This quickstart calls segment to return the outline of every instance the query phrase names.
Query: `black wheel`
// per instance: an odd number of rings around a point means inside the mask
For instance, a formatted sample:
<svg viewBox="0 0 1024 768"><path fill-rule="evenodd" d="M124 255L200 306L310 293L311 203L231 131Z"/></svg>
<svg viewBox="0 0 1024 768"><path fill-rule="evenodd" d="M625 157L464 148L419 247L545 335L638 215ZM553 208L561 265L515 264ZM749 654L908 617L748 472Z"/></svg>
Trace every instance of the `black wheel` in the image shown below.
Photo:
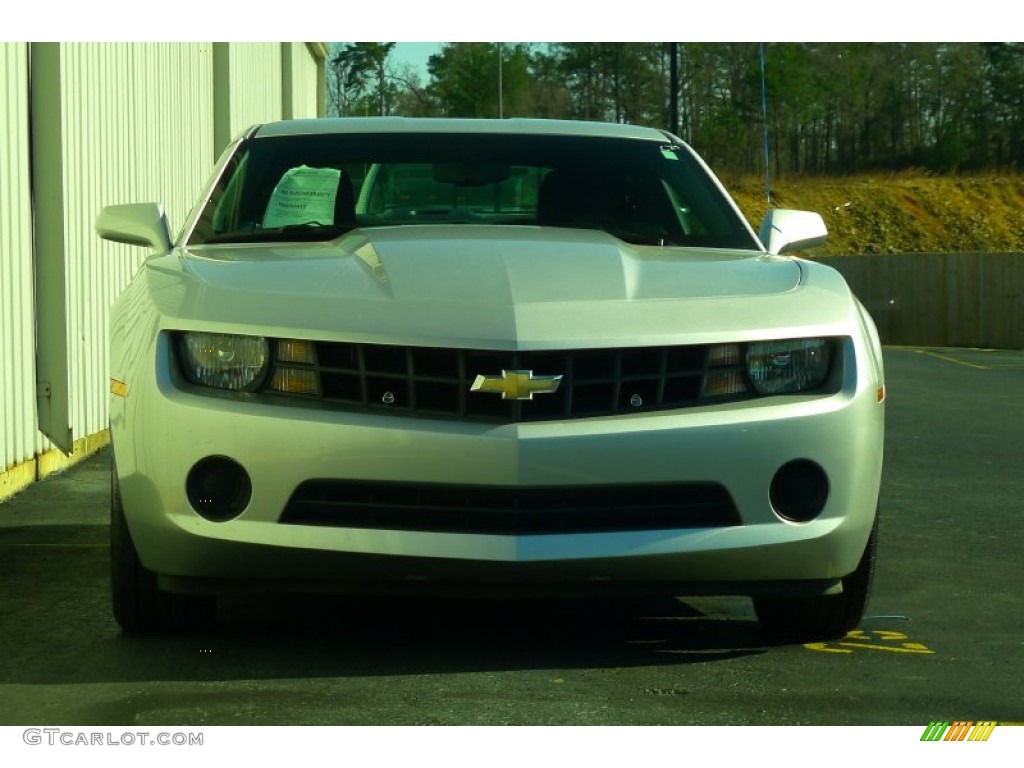
<svg viewBox="0 0 1024 768"><path fill-rule="evenodd" d="M116 620L124 631L132 633L147 633L180 632L202 628L210 624L216 614L216 600L212 597L176 594L161 590L157 585L156 576L141 565L124 516L116 469L112 467L110 517L111 570L111 587L113 611Z"/></svg>
<svg viewBox="0 0 1024 768"><path fill-rule="evenodd" d="M763 631L772 639L778 641L800 643L831 640L842 637L857 627L863 617L870 594L874 575L878 533L878 516L876 512L875 521L864 552L856 570L842 579L843 594L806 598L754 598L754 607Z"/></svg>

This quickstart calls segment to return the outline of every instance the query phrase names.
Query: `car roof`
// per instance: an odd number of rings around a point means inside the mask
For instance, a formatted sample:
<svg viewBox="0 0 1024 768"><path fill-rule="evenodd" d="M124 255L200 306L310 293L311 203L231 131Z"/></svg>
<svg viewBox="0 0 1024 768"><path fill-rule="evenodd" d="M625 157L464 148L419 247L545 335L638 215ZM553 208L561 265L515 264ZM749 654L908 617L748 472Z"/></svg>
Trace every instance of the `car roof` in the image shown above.
<svg viewBox="0 0 1024 768"><path fill-rule="evenodd" d="M666 141L668 133L654 128L612 123L566 120L524 119L472 119L380 117L335 118L283 120L255 126L248 134L255 137L288 136L341 133L464 133L575 136L639 139Z"/></svg>

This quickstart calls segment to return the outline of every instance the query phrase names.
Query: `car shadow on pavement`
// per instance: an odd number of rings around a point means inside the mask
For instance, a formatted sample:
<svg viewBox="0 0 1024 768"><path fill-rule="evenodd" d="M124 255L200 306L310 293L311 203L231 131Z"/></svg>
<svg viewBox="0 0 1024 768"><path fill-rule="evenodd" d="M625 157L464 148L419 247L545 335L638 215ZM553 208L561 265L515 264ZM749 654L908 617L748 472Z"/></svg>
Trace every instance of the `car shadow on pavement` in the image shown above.
<svg viewBox="0 0 1024 768"><path fill-rule="evenodd" d="M349 599L333 597L277 596L225 601L218 623L209 631L172 637L136 637L119 634L114 638L122 663L130 656L148 659L156 652L168 660L181 656L189 661L189 679L201 679L387 676L521 670L615 668L713 662L761 653L765 650L757 624L752 621L707 616L676 600L599 603L585 601L495 602L425 599Z"/></svg>
<svg viewBox="0 0 1024 768"><path fill-rule="evenodd" d="M267 598L225 606L219 631L211 638L239 651L265 650L300 639L305 650L332 664L342 659L338 674L370 675L556 668L631 667L717 661L763 652L765 645L755 621L706 614L676 599L554 600L357 599L315 597Z"/></svg>
<svg viewBox="0 0 1024 768"><path fill-rule="evenodd" d="M657 666L711 662L764 653L767 647L747 601L722 599L683 602L672 598L627 600L512 600L504 601L269 595L223 599L217 622L207 630L182 635L135 636L122 633L112 618L109 602L109 550L105 545L106 526L48 526L28 530L10 527L0 533L0 602L4 615L0 646L5 662L0 669L0 683L62 683L348 677L551 668L564 669Z"/></svg>

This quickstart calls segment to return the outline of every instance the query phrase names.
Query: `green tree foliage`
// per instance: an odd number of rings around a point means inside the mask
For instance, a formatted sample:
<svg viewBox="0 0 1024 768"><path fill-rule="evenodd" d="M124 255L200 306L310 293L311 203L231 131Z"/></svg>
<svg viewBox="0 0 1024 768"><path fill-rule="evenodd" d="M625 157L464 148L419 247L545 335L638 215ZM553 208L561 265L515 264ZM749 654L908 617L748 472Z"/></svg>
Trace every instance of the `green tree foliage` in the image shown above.
<svg viewBox="0 0 1024 768"><path fill-rule="evenodd" d="M656 43L584 43L554 43L555 70L561 77L570 96L569 118L627 123L647 122L656 115L658 124L664 124L668 82L663 47Z"/></svg>
<svg viewBox="0 0 1024 768"><path fill-rule="evenodd" d="M1024 43L984 43L982 47L984 66L982 79L986 109L978 115L982 124L977 130L984 138L983 144L984 150L983 161L985 165L1024 167Z"/></svg>
<svg viewBox="0 0 1024 768"><path fill-rule="evenodd" d="M678 122L680 136L698 149L715 168L734 173L764 172L764 138L767 129L772 174L842 174L874 169L922 168L941 172L1024 168L1024 43L796 43L764 44L768 115L762 111L761 46L756 43L678 43ZM664 127L671 124L669 44L664 43L573 42L540 44L450 43L430 59L425 86L412 73L396 73L389 63L393 43L347 43L331 58L331 103L338 114L398 114L493 118L499 115L498 61L501 54L501 114L506 117L536 117L624 122Z"/></svg>
<svg viewBox="0 0 1024 768"><path fill-rule="evenodd" d="M330 59L329 93L337 114L363 114L390 115L399 90L389 70L388 60L396 43L358 42L345 44L334 52Z"/></svg>
<svg viewBox="0 0 1024 768"><path fill-rule="evenodd" d="M534 114L529 110L530 53L526 44L508 44L461 42L446 44L439 54L431 56L428 62L428 70L432 79L429 89L436 102L440 115L450 117L482 118L504 116L522 116ZM500 64L500 89L499 84L499 60Z"/></svg>

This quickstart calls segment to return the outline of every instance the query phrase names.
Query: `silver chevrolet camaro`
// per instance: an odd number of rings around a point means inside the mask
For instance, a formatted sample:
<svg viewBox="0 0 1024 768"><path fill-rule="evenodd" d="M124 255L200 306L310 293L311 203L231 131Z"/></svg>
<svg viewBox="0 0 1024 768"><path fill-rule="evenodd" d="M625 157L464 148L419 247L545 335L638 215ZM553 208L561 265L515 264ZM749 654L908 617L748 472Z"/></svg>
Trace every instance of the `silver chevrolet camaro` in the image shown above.
<svg viewBox="0 0 1024 768"><path fill-rule="evenodd" d="M110 414L114 453L111 514L113 609L124 631L153 632L193 628L213 618L218 593L325 590L364 594L545 595L750 595L766 635L783 642L841 637L862 619L874 567L883 447L885 386L878 335L867 313L834 269L785 254L819 245L827 234L820 216L808 212L772 210L756 234L705 164L679 138L658 129L584 122L370 118L287 121L253 127L227 149L176 239L159 204L107 206L95 224L101 238L147 246L153 252L111 310Z"/></svg>

